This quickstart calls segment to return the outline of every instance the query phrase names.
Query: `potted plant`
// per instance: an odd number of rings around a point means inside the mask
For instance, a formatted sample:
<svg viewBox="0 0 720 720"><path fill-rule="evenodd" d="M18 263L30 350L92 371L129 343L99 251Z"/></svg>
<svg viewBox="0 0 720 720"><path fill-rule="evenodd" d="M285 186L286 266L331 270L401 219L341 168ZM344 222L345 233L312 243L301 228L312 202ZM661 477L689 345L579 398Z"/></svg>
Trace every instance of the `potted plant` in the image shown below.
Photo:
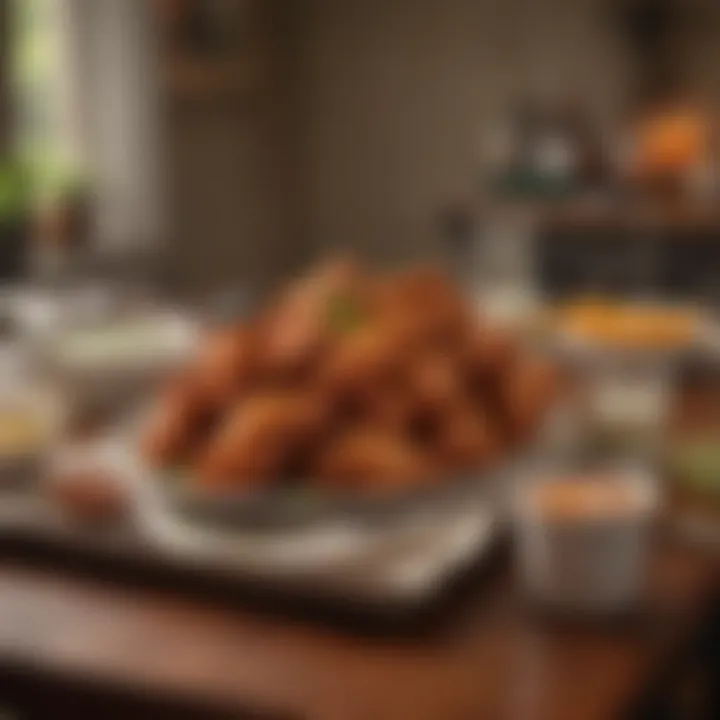
<svg viewBox="0 0 720 720"><path fill-rule="evenodd" d="M37 173L38 217L38 230L41 244L46 248L50 248L62 255L70 255L87 248L89 237L90 198L89 185L83 172L68 163L46 163Z"/></svg>
<svg viewBox="0 0 720 720"><path fill-rule="evenodd" d="M32 202L28 175L24 168L16 163L0 164L0 281L13 281L23 278L27 272L32 222Z"/></svg>

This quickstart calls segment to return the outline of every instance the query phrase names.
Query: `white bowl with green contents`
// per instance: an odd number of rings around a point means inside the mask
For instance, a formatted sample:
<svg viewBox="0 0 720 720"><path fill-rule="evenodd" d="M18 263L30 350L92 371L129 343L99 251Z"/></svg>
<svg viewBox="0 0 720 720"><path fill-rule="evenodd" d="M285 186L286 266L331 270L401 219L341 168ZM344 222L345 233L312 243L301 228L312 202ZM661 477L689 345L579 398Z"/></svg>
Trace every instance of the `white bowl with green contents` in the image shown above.
<svg viewBox="0 0 720 720"><path fill-rule="evenodd" d="M197 326L193 319L178 312L156 310L125 316L113 317L91 323L69 323L41 341L40 354L46 372L62 386L73 407L81 407L133 402L152 390L155 382L182 364L196 347L197 337Z"/></svg>
<svg viewBox="0 0 720 720"><path fill-rule="evenodd" d="M709 434L676 439L671 445L667 454L666 466L670 481L670 493L673 503L678 525L688 535L702 542L708 542L714 545L720 544L720 436Z"/></svg>

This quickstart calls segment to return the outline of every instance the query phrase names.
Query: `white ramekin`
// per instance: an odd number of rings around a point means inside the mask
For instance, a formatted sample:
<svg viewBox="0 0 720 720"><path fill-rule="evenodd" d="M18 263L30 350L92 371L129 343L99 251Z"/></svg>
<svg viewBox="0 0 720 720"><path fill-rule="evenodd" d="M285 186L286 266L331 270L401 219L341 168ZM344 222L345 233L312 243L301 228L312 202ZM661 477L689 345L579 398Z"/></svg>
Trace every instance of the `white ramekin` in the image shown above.
<svg viewBox="0 0 720 720"><path fill-rule="evenodd" d="M548 609L595 614L620 613L634 609L642 597L648 568L652 530L659 506L658 488L653 479L635 471L616 471L605 483L620 483L631 491L632 506L622 513L610 513L600 516L561 518L551 516L541 505L537 490L542 483L534 483L519 489L515 501L515 543L519 582L529 599Z"/></svg>

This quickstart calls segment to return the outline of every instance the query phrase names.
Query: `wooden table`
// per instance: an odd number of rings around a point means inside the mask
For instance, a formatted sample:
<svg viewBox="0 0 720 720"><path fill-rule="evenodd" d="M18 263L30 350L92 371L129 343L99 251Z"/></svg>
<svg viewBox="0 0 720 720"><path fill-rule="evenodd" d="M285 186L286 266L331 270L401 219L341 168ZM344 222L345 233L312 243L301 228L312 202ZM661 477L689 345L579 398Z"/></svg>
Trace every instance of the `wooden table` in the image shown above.
<svg viewBox="0 0 720 720"><path fill-rule="evenodd" d="M689 654L700 634L717 633L718 557L666 537L658 540L644 618L614 627L562 627L537 617L521 600L508 562L489 576L479 577L444 614L444 622L412 637L369 636L176 594L106 582L74 571L25 566L0 558L0 713L4 704L38 710L28 717L56 717L61 706L66 716L98 718L221 717L257 717L321 720L598 720L617 717L673 680L682 682ZM699 391L683 393L684 398L706 399L717 408L720 386L704 379ZM683 424L710 422L694 400L678 411Z"/></svg>
<svg viewBox="0 0 720 720"><path fill-rule="evenodd" d="M69 690L90 692L103 709L102 718L111 717L103 697L113 698L110 710L133 696L174 702L172 716L194 708L197 717L212 717L212 711L248 716L334 720L477 720L483 718L586 720L618 717L678 662L701 624L708 618L717 578L715 559L667 540L659 543L652 580L652 598L645 620L614 628L560 627L535 617L521 601L507 568L478 583L449 614L446 625L412 638L364 637L306 623L139 589L129 589L55 571L26 568L0 562L0 699L24 702L37 696L36 681L47 683L46 702L57 703ZM136 709L116 717L142 717Z"/></svg>

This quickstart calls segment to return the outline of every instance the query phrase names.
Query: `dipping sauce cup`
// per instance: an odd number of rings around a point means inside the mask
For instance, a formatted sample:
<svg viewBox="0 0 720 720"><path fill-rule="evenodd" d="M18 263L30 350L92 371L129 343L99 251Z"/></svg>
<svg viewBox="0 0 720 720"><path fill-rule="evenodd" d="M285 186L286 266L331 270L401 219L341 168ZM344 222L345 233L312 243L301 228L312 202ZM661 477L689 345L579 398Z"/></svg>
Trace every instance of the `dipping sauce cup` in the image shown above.
<svg viewBox="0 0 720 720"><path fill-rule="evenodd" d="M642 599L648 567L652 530L659 503L657 487L651 478L635 472L618 472L576 477L562 477L528 485L518 491L515 510L515 534L519 579L530 600L547 609L588 614L620 614L634 610Z"/></svg>

